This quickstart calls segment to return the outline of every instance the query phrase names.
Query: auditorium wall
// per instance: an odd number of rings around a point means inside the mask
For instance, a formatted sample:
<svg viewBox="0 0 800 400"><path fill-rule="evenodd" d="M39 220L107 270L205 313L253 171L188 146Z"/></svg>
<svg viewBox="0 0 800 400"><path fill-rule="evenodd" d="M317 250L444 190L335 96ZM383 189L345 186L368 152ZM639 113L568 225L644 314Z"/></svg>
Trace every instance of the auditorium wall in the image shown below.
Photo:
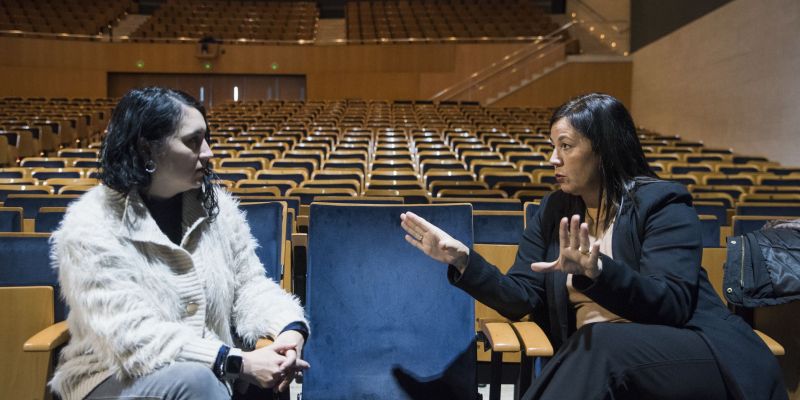
<svg viewBox="0 0 800 400"><path fill-rule="evenodd" d="M557 107L569 99L578 95L590 92L601 92L610 94L618 98L626 105L630 107L631 95L631 74L632 66L629 60L619 57L608 60L601 60L591 57L576 56L567 58L567 62L493 104L499 107L518 107L533 104L549 107Z"/></svg>
<svg viewBox="0 0 800 400"><path fill-rule="evenodd" d="M204 73L306 75L308 100L349 98L354 97L377 99L425 99L519 48L521 44L428 44L394 45L309 46L223 45L219 58L210 60L211 69L204 68L203 60L196 57L196 44L111 43L45 39L27 39L0 37L0 96L85 97L103 97L107 95L107 74L112 72L175 73L197 74Z"/></svg>
<svg viewBox="0 0 800 400"><path fill-rule="evenodd" d="M699 140L716 147L732 147L736 152L764 156L790 166L800 166L800 154L797 143L800 130L800 83L800 47L796 44L800 33L800 3L795 0L767 0L761 1L735 0L633 53L633 78L632 95L633 113L638 125L668 134L679 134L688 139Z"/></svg>

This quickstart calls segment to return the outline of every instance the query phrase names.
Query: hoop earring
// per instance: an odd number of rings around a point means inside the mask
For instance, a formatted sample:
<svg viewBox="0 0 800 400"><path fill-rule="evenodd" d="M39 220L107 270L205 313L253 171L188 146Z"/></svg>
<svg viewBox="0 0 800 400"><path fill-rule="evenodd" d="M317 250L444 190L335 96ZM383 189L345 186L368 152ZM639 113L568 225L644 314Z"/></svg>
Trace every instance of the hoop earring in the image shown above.
<svg viewBox="0 0 800 400"><path fill-rule="evenodd" d="M152 160L148 160L145 164L145 171L151 174L155 172L157 168L157 164L151 159Z"/></svg>

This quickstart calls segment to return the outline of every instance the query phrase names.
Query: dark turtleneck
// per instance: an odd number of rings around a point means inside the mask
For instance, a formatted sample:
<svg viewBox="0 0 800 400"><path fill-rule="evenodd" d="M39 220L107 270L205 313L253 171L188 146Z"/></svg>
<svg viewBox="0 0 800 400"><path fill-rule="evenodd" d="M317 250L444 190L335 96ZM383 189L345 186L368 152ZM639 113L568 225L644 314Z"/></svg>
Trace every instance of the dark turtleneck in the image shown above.
<svg viewBox="0 0 800 400"><path fill-rule="evenodd" d="M143 195L144 202L161 231L176 245L180 245L182 237L182 194L180 193L168 199L158 199Z"/></svg>

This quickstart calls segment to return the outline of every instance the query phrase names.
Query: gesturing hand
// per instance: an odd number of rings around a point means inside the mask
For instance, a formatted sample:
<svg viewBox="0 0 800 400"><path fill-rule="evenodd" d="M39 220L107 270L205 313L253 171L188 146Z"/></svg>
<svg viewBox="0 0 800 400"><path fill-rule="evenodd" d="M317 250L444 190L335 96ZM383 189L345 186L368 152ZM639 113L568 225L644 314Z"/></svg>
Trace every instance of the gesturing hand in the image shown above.
<svg viewBox="0 0 800 400"><path fill-rule="evenodd" d="M431 223L411 212L401 213L401 226L406 232L405 240L428 256L440 262L455 266L462 274L466 267L469 254L469 248L465 245Z"/></svg>
<svg viewBox="0 0 800 400"><path fill-rule="evenodd" d="M559 228L560 250L558 260L551 262L540 262L531 264L531 269L536 272L560 271L571 274L584 275L593 279L600 273L598 263L600 242L596 241L590 245L587 223L580 224L580 216L574 214L570 220L565 217L561 219Z"/></svg>

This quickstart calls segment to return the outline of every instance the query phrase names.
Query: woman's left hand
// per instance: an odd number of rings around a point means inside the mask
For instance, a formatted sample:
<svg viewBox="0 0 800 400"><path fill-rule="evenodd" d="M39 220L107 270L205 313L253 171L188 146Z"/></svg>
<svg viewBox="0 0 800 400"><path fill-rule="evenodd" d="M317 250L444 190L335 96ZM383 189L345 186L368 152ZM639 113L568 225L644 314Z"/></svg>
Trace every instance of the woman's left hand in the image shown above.
<svg viewBox="0 0 800 400"><path fill-rule="evenodd" d="M569 274L584 275L594 280L600 272L598 265L600 241L590 242L587 223L580 224L580 215L573 215L571 220L565 217L561 219L559 228L560 250L558 260L551 262L539 262L531 264L531 269L536 272L562 271Z"/></svg>
<svg viewBox="0 0 800 400"><path fill-rule="evenodd" d="M279 334L275 341L275 345L290 345L294 347L285 351L283 355L286 357L285 361L281 364L280 368L283 374L283 379L275 386L275 390L282 392L286 390L294 379L302 375L302 370L306 369L310 367L308 363L300 358L304 342L304 336L295 330L289 330Z"/></svg>

